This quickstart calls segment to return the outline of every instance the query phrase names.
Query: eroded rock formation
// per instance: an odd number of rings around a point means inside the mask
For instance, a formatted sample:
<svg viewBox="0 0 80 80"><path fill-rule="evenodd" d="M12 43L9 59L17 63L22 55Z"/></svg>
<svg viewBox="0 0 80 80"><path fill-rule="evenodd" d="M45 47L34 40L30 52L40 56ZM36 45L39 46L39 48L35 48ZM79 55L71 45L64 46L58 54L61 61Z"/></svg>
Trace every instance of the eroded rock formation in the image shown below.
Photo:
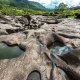
<svg viewBox="0 0 80 80"><path fill-rule="evenodd" d="M80 25L79 21L70 19L61 19L56 20L61 22L57 23L54 22L56 22L55 19L53 19L53 17L38 15L34 16L27 15L23 16L13 16L15 17L9 16L0 17L0 42L7 44L9 46L13 46L15 45L20 47L24 52L18 57L10 59L1 59L0 62L0 80L38 80L80 80L80 47L79 49L80 43L80 35L79 37L80 32L79 30ZM60 55L55 54L54 52L52 53L50 49L53 45L56 46L68 46L72 48L73 50L66 54ZM49 21L49 18L53 20L51 22L47 22ZM47 20L48 18L48 21Z"/></svg>

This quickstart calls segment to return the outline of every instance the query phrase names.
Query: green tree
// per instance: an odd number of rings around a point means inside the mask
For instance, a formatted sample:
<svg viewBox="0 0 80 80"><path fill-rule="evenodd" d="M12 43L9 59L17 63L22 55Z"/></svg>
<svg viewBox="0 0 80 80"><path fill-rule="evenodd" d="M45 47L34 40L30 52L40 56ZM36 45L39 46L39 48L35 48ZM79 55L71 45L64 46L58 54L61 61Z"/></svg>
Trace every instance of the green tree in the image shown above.
<svg viewBox="0 0 80 80"><path fill-rule="evenodd" d="M57 13L62 14L64 10L66 10L68 8L67 4L61 3L59 5L55 7L55 13Z"/></svg>
<svg viewBox="0 0 80 80"><path fill-rule="evenodd" d="M61 3L57 6L57 10L58 9L62 10L67 9L67 4Z"/></svg>

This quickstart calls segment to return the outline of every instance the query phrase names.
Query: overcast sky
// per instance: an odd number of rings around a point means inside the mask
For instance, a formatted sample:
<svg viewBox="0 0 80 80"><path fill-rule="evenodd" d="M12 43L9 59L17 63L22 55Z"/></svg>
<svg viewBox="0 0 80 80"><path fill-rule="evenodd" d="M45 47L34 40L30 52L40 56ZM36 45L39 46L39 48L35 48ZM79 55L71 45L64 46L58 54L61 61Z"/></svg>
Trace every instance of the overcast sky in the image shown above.
<svg viewBox="0 0 80 80"><path fill-rule="evenodd" d="M35 1L40 3L46 7L49 8L54 8L56 3L57 4L64 2L63 3L69 4L67 5L69 6L74 6L79 5L80 1L80 0L28 0L31 1Z"/></svg>

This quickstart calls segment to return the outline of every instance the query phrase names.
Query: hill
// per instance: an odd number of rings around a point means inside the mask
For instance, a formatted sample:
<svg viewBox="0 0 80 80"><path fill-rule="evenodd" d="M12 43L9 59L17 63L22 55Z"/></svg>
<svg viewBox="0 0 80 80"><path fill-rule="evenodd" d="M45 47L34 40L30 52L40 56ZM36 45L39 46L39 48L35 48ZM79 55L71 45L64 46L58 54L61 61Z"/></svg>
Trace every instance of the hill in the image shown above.
<svg viewBox="0 0 80 80"><path fill-rule="evenodd" d="M22 8L26 8L24 7L32 9L37 9L40 10L38 9L42 10L47 9L39 3L37 2L25 0L0 0L0 4L5 4L15 7Z"/></svg>
<svg viewBox="0 0 80 80"><path fill-rule="evenodd" d="M41 10L46 9L46 8L39 3L37 2L32 1L28 1L28 4L29 8L38 9L43 9Z"/></svg>

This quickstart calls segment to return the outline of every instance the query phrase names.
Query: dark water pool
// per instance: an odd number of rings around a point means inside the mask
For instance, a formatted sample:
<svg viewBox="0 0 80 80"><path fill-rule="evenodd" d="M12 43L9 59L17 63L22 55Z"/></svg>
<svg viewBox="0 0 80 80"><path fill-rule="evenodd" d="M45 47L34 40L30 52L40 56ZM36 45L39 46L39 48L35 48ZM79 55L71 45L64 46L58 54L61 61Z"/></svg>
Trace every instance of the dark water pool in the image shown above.
<svg viewBox="0 0 80 80"><path fill-rule="evenodd" d="M0 59L7 59L14 58L19 56L23 53L23 49L22 51L18 46L11 46L11 47L7 45L4 43L0 43Z"/></svg>
<svg viewBox="0 0 80 80"><path fill-rule="evenodd" d="M32 71L29 75L27 79L28 80L41 80L41 76L40 72L36 71Z"/></svg>
<svg viewBox="0 0 80 80"><path fill-rule="evenodd" d="M51 49L52 53L58 55L62 55L67 53L73 50L71 47L67 46L62 46L56 45L58 46L52 46Z"/></svg>

